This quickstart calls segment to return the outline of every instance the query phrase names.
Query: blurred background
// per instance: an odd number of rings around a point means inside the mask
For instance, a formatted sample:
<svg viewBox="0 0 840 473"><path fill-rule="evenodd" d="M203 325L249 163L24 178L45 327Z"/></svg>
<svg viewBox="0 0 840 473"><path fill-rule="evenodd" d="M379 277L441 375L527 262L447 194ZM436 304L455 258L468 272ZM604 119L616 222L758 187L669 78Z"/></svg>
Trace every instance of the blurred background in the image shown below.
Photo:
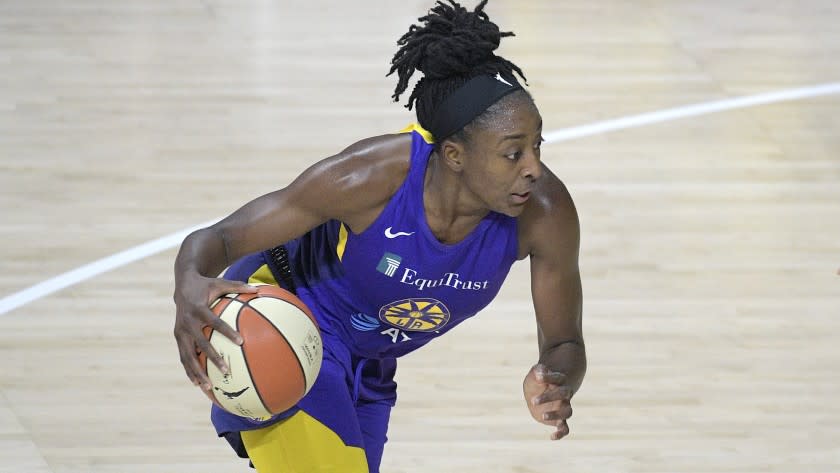
<svg viewBox="0 0 840 473"><path fill-rule="evenodd" d="M499 53L524 69L548 133L649 112L675 110L667 120L619 129L556 135L544 147L543 160L569 187L582 220L581 264L589 371L573 403L570 437L549 442L550 429L531 420L521 395L521 380L538 358L527 261L516 264L498 299L475 319L399 362L399 393L382 466L382 472L840 472L840 349L840 276L840 63L840 3L824 0L766 2L757 0L527 1L491 0L486 9L493 21L518 36L504 40ZM160 244L160 251L52 294L45 290L32 302L12 309L11 297L34 285L97 260L227 214L254 197L287 185L304 168L364 137L394 132L414 120L413 114L390 100L396 80L386 76L397 39L433 5L432 1L104 0L0 0L0 323L0 472L251 472L214 433L208 417L209 401L184 376L173 337L172 269L176 238ZM802 92L746 108L731 100L796 89ZM687 118L687 106L722 101L732 109Z"/></svg>

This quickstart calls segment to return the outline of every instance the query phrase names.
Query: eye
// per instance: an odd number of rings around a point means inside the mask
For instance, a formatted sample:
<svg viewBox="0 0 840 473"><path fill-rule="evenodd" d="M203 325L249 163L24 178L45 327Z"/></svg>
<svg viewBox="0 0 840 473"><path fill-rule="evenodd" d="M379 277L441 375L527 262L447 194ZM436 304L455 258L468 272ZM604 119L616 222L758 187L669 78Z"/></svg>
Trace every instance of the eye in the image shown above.
<svg viewBox="0 0 840 473"><path fill-rule="evenodd" d="M541 136L538 141L535 145L534 148L538 150L541 148L541 144L546 140Z"/></svg>
<svg viewBox="0 0 840 473"><path fill-rule="evenodd" d="M513 161L520 159L522 155L522 151L514 151L516 152L505 154L506 159L515 160Z"/></svg>

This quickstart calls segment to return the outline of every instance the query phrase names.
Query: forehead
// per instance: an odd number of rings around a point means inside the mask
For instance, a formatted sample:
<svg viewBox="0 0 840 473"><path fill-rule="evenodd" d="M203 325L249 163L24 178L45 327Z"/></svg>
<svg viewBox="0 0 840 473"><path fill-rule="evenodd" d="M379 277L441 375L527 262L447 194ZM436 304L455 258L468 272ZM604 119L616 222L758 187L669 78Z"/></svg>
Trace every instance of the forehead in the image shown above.
<svg viewBox="0 0 840 473"><path fill-rule="evenodd" d="M476 131L487 134L501 136L513 133L533 133L541 126L542 120L536 105L530 95L523 91L508 95L488 108L482 116L476 122Z"/></svg>

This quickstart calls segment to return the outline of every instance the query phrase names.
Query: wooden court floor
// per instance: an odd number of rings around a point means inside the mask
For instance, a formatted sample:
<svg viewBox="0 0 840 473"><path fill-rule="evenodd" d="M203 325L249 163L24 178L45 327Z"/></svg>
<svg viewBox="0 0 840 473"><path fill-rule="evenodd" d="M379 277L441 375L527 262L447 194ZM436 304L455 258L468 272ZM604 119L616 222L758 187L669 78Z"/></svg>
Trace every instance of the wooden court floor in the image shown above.
<svg viewBox="0 0 840 473"><path fill-rule="evenodd" d="M521 380L537 357L527 264L517 264L498 299L480 316L399 363L399 402L393 414L382 470L387 473L452 472L840 472L840 244L840 93L811 93L798 98L686 118L681 107L840 82L840 3L829 0L671 0L533 1L491 0L487 10L495 21L518 36L504 40L501 53L524 68L549 131L668 109L682 110L666 121L547 143L543 159L570 187L582 221L581 262L589 372L575 399L570 438L550 443L549 430L531 421L521 396ZM5 297L91 262L229 213L247 200L284 185L307 166L363 137L395 131L413 120L409 112L389 100L395 81L385 77L397 39L433 1L108 0L0 0L0 297ZM250 471L211 431L207 400L183 375L173 337L172 269L175 247L157 253L3 313L0 322L0 472L232 473Z"/></svg>

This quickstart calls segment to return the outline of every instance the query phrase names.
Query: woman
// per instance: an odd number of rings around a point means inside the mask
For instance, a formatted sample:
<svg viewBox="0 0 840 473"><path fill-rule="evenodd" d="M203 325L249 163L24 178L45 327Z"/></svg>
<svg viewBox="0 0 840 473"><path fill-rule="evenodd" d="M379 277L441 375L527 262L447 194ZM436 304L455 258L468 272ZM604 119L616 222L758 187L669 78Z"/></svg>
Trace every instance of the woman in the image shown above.
<svg viewBox="0 0 840 473"><path fill-rule="evenodd" d="M416 107L418 123L400 133L365 139L312 166L285 188L253 200L217 224L189 235L184 241L175 263L176 338L187 377L207 391L210 383L199 367L195 352L202 351L225 372L226 365L201 334L201 327L210 325L239 344L242 338L209 311L207 303L228 292L254 292L253 282L280 284L294 291L317 315L324 342L324 362L314 387L294 409L262 422L238 417L214 407L211 416L219 435L227 439L242 458L249 458L259 472L296 471L378 472L390 411L396 400L396 358L424 345L482 309L495 297L513 262L529 257L540 357L527 373L523 385L524 397L534 420L554 427L553 440L567 435L571 397L581 384L586 365L581 326L581 285L578 267L579 223L568 189L540 162L542 120L533 100L513 75L525 76L517 66L493 53L504 36L483 10L486 0L471 12L452 1L437 5L401 38L391 71L400 78L393 99L398 100L415 71L424 73L409 97L407 108ZM223 280L214 277L230 264Z"/></svg>

